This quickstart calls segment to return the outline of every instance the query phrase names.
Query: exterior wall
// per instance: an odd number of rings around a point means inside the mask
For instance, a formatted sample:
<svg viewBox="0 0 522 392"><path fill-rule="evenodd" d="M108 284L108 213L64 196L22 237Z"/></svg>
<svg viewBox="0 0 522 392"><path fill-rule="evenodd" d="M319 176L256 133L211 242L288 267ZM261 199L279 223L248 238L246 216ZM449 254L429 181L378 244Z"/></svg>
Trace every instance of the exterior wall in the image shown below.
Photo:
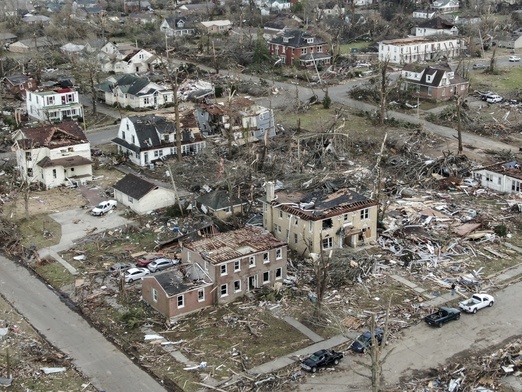
<svg viewBox="0 0 522 392"><path fill-rule="evenodd" d="M83 117L83 108L79 100L78 92L72 90L66 92L60 93L52 91L42 92L36 92L26 91L26 102L27 112L29 116L40 121L61 121L66 118L74 118Z"/></svg>
<svg viewBox="0 0 522 392"><path fill-rule="evenodd" d="M322 248L324 250L348 246L354 247L377 240L377 221L378 207L374 206L340 215L331 218L331 223L323 225L323 220L317 221L306 220L284 211L267 203L263 203L264 215L263 227L279 239L287 242L291 249L304 254L321 252L321 237L325 244ZM369 212L366 219L366 214L362 217L365 210ZM360 230L364 230L363 235Z"/></svg>
<svg viewBox="0 0 522 392"><path fill-rule="evenodd" d="M213 215L222 220L226 220L233 215L239 215L243 213L243 205L241 204L239 205L235 205L230 208L222 209L218 210L214 210L207 206L205 206L212 214Z"/></svg>
<svg viewBox="0 0 522 392"><path fill-rule="evenodd" d="M184 314L188 314L195 311L212 305L212 285L203 285L188 291L178 294L183 296L184 307L178 307L178 295L176 295L169 297L155 278L151 276L146 276L142 282L142 295L144 300L148 303L156 310L167 318L177 317ZM204 299L200 301L198 298L198 290L204 290ZM155 289L157 293L157 300L155 301L153 297L153 289Z"/></svg>
<svg viewBox="0 0 522 392"><path fill-rule="evenodd" d="M522 194L522 180L518 179L499 173L485 169L473 171L473 177L478 180L481 186L491 189L495 191L510 194Z"/></svg>
<svg viewBox="0 0 522 392"><path fill-rule="evenodd" d="M131 197L115 189L114 192L114 199L123 205L128 207L138 214L142 215L150 211L152 211L173 205L175 201L175 196L173 192L167 189L158 188L151 191L140 199L138 200Z"/></svg>
<svg viewBox="0 0 522 392"><path fill-rule="evenodd" d="M213 294L214 304L219 304L231 302L237 299L253 289L268 285L272 286L277 282L281 282L286 278L287 268L287 247L283 246L278 248L263 252L254 253L238 259L229 260L225 262L215 265L205 261L200 254L186 248L182 249L182 258L183 262L197 263L208 273L215 286ZM222 285L227 285L227 294L223 295L221 291ZM226 273L222 274L221 271L222 265L226 266ZM265 260L265 253L268 253L268 261ZM238 262L240 268L236 269L236 261ZM239 289L235 290L236 284L239 284ZM280 274L276 276L278 269Z"/></svg>
<svg viewBox="0 0 522 392"><path fill-rule="evenodd" d="M428 61L432 61L443 55L449 58L460 56L460 43L459 39L449 39L451 40L435 41L431 41L416 42L409 44L401 44L399 40L395 43L379 42L379 60L384 62L387 58L392 63L397 64L401 64Z"/></svg>
<svg viewBox="0 0 522 392"><path fill-rule="evenodd" d="M415 32L415 36L422 36L420 37L427 36L448 35L455 35L456 31L455 30L445 29L440 29L426 28L416 27Z"/></svg>
<svg viewBox="0 0 522 392"><path fill-rule="evenodd" d="M284 64L289 65L294 65L294 61L298 63L300 56L307 54L313 53L317 53L328 54L327 44L312 45L305 47L296 48L294 47L277 44L270 43L269 48L270 54L278 57L283 59Z"/></svg>
<svg viewBox="0 0 522 392"><path fill-rule="evenodd" d="M171 91L156 92L151 94L141 96L137 96L121 92L120 88L116 88L114 93L105 92L105 98L106 104L111 105L118 103L121 107L141 108L155 107L167 104L173 102L173 92ZM154 88L154 84L150 87Z"/></svg>
<svg viewBox="0 0 522 392"><path fill-rule="evenodd" d="M466 95L468 91L469 83L462 83L455 85L454 84L443 86L436 87L428 86L422 86L414 82L406 81L406 88L410 90L421 98L432 100L442 101L450 99L456 95Z"/></svg>

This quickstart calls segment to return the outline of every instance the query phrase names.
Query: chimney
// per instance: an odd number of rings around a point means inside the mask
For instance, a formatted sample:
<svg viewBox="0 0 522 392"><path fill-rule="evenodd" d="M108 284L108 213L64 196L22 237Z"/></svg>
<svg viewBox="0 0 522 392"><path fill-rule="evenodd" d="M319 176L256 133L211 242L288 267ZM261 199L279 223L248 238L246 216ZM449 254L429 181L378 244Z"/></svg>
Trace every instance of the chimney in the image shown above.
<svg viewBox="0 0 522 392"><path fill-rule="evenodd" d="M270 202L275 199L275 187L274 183L269 181L270 182L266 182L265 187L266 195L266 199L269 203Z"/></svg>

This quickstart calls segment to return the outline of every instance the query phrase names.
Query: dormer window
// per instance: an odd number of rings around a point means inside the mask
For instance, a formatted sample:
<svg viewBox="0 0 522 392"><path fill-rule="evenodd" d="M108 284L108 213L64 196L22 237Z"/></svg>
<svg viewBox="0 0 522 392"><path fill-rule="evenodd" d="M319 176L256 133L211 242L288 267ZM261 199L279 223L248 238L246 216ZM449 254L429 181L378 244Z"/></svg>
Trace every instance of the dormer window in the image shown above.
<svg viewBox="0 0 522 392"><path fill-rule="evenodd" d="M283 37L283 41L284 43L288 43L289 42L289 38L287 37Z"/></svg>
<svg viewBox="0 0 522 392"><path fill-rule="evenodd" d="M314 38L313 37L311 38L307 38L307 43L311 44L312 43L314 42Z"/></svg>

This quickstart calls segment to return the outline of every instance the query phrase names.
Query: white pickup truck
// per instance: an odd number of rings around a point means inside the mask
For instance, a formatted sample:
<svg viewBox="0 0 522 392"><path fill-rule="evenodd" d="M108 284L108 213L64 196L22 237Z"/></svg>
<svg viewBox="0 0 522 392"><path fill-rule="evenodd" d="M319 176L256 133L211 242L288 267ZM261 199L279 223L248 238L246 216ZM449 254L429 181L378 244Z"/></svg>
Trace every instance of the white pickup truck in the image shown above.
<svg viewBox="0 0 522 392"><path fill-rule="evenodd" d="M485 307L489 307L493 306L494 302L493 296L486 294L474 294L471 298L464 300L459 303L459 308L465 312L471 313L475 313L479 310Z"/></svg>
<svg viewBox="0 0 522 392"><path fill-rule="evenodd" d="M99 216L103 215L111 210L116 208L117 206L117 201L115 200L110 200L106 201L101 202L95 207L91 210L91 214L95 216Z"/></svg>

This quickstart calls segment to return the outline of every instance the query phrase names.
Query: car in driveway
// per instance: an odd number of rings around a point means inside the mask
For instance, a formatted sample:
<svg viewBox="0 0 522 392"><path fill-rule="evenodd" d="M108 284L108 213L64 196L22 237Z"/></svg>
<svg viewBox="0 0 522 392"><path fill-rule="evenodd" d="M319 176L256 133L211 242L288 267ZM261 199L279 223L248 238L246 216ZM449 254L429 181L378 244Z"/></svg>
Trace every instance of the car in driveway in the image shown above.
<svg viewBox="0 0 522 392"><path fill-rule="evenodd" d="M319 368L332 365L338 365L340 361L344 356L343 352L338 352L331 350L319 350L303 360L300 367L315 374Z"/></svg>
<svg viewBox="0 0 522 392"><path fill-rule="evenodd" d="M179 260L176 260L168 258L160 258L153 261L147 265L148 270L151 272L155 272L160 271L173 266L177 264L179 264Z"/></svg>
<svg viewBox="0 0 522 392"><path fill-rule="evenodd" d="M472 297L460 302L458 307L463 311L469 313L475 313L479 310L486 307L490 307L494 305L494 297L490 295L483 293L475 294Z"/></svg>
<svg viewBox="0 0 522 392"><path fill-rule="evenodd" d="M521 60L522 59L518 56L510 56L508 60L510 61L508 62L520 62Z"/></svg>
<svg viewBox="0 0 522 392"><path fill-rule="evenodd" d="M91 214L94 216L101 216L114 209L117 207L117 201L115 200L106 200L108 201L103 201L101 202L95 207L91 210Z"/></svg>
<svg viewBox="0 0 522 392"><path fill-rule="evenodd" d="M136 266L141 267L147 267L151 262L155 260L163 257L163 255L161 254L150 253L148 254L143 255L137 259Z"/></svg>
<svg viewBox="0 0 522 392"><path fill-rule="evenodd" d="M126 283L131 283L137 280L141 279L145 276L150 274L150 272L147 268L143 268L133 267L135 268L131 268L125 272L124 279Z"/></svg>
<svg viewBox="0 0 522 392"><path fill-rule="evenodd" d="M362 334L351 344L350 349L355 352L360 353L365 353L372 345L372 340L371 336L372 336L370 331ZM384 333L381 329L375 329L374 334L379 346L381 345L383 339Z"/></svg>

